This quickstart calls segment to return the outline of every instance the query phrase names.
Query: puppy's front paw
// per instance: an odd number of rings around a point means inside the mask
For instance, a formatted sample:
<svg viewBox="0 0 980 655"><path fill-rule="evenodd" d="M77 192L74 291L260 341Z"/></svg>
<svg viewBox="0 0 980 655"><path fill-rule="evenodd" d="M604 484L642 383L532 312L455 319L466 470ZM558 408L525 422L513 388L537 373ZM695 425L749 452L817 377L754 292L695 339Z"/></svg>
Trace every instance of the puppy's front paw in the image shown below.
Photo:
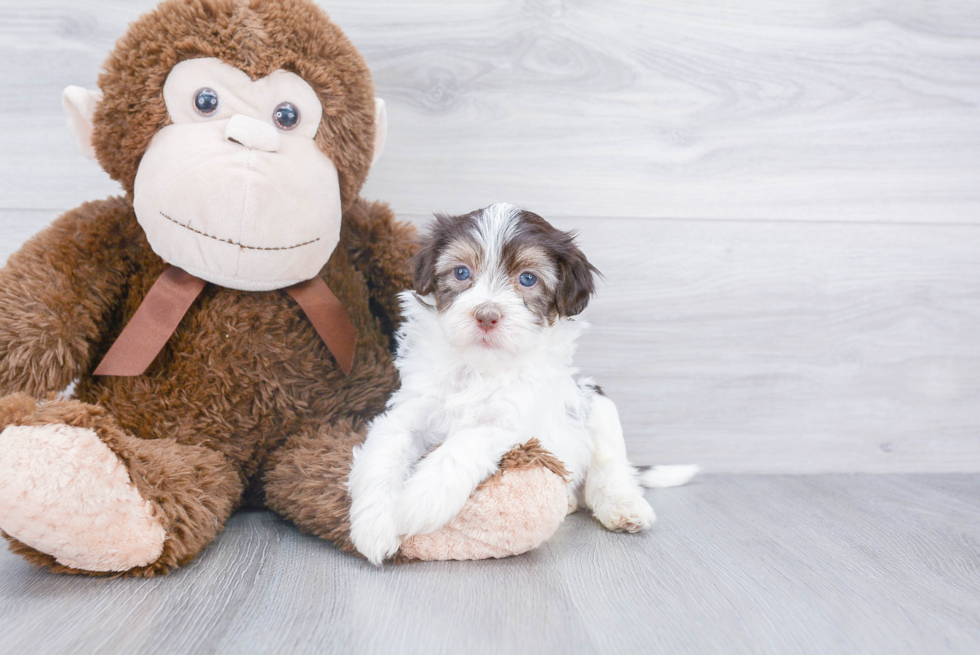
<svg viewBox="0 0 980 655"><path fill-rule="evenodd" d="M396 553L401 544L396 521L389 513L379 512L362 512L356 514L352 511L351 532L351 538L358 551L368 559L373 565L381 565L383 561Z"/></svg>
<svg viewBox="0 0 980 655"><path fill-rule="evenodd" d="M449 519L441 520L437 506L440 502L431 498L426 498L426 494L420 492L418 487L406 486L405 492L398 502L399 529L401 533L407 536L432 532L443 526Z"/></svg>
<svg viewBox="0 0 980 655"><path fill-rule="evenodd" d="M425 477L417 476L407 482L397 504L397 513L400 533L406 537L418 534L427 534L442 527L456 516L469 497L469 493L456 493L447 486L434 484Z"/></svg>
<svg viewBox="0 0 980 655"><path fill-rule="evenodd" d="M594 515L602 524L605 528L614 531L623 531L633 533L648 529L656 519L653 509L643 497L638 495L621 495L606 497L599 506L594 509Z"/></svg>

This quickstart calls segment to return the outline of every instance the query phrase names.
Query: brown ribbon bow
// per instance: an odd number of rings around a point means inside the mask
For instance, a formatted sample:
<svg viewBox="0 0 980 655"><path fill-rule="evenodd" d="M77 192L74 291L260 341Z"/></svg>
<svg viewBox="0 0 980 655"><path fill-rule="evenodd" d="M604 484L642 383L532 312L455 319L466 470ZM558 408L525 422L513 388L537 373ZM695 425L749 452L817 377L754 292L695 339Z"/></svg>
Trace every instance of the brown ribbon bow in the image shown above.
<svg viewBox="0 0 980 655"><path fill-rule="evenodd" d="M146 370L163 348L194 301L204 289L205 281L175 266L169 266L152 286L135 313L93 373L102 376L139 376ZM353 364L356 342L356 331L344 307L321 278L317 277L284 289L301 307L345 374L349 374Z"/></svg>

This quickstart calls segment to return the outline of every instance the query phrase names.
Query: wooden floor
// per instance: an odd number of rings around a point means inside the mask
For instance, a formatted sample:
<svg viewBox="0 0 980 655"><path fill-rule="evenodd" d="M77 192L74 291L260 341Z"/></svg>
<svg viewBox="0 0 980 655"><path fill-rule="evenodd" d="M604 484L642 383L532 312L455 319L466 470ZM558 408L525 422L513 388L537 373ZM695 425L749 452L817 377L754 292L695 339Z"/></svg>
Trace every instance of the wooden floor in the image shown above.
<svg viewBox="0 0 980 655"><path fill-rule="evenodd" d="M378 569L337 551L266 512L239 512L202 559L166 578L146 580L100 580L50 575L7 553L0 554L0 653L398 653L535 654L614 653L933 654L980 652L980 474L917 475L705 476L686 487L648 493L660 519L652 532L634 536L605 532L588 516L572 515L545 546L526 555L499 561L414 564Z"/></svg>

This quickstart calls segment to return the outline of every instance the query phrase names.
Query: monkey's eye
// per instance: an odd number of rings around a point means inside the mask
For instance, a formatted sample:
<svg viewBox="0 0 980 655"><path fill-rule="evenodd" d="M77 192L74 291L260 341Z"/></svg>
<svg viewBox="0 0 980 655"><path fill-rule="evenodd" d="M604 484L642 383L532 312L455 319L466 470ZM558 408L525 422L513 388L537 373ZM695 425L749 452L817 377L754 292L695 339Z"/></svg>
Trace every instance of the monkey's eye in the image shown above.
<svg viewBox="0 0 980 655"><path fill-rule="evenodd" d="M284 130L291 130L299 123L300 117L298 109L289 102L283 102L276 107L273 114L273 119L278 128Z"/></svg>
<svg viewBox="0 0 980 655"><path fill-rule="evenodd" d="M213 89L205 87L199 90L196 94L194 100L194 105L197 112L205 116L210 116L217 110L219 102L218 95Z"/></svg>
<svg viewBox="0 0 980 655"><path fill-rule="evenodd" d="M471 274L468 268L464 266L459 266L454 269L453 273L455 278L460 281L464 281L470 278Z"/></svg>
<svg viewBox="0 0 980 655"><path fill-rule="evenodd" d="M525 287L530 287L534 286L538 278L533 274L529 272L525 272L520 274L519 279L520 284Z"/></svg>

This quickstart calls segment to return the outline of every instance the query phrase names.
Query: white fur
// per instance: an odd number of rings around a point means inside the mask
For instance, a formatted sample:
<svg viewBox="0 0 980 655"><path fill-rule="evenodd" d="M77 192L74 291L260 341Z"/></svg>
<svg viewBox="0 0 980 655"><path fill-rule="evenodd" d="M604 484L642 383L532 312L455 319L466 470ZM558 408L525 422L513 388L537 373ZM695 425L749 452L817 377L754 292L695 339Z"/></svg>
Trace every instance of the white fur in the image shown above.
<svg viewBox="0 0 980 655"><path fill-rule="evenodd" d="M700 467L696 465L671 465L667 466L655 466L640 473L639 479L642 485L648 488L665 488L683 485L695 476L700 471Z"/></svg>
<svg viewBox="0 0 980 655"><path fill-rule="evenodd" d="M410 291L400 295L405 319L398 335L397 365L403 385L390 399L387 412L372 424L366 443L356 452L350 476L352 539L357 549L376 565L395 552L404 537L431 532L443 526L458 513L477 486L497 469L501 457L512 448L535 438L569 470L569 512L577 508L581 490L586 504L606 528L631 532L649 528L656 516L644 497L637 473L627 459L619 417L612 401L596 392L589 380L579 380L572 361L577 339L586 324L575 318L562 318L550 325L541 325L522 300L500 263L501 246L512 234L518 210L511 205L493 205L480 216L481 269L471 285L440 313L429 298L420 298ZM491 302L503 315L498 327L487 334L476 325L474 311ZM555 271L537 271L539 277L553 275Z"/></svg>

